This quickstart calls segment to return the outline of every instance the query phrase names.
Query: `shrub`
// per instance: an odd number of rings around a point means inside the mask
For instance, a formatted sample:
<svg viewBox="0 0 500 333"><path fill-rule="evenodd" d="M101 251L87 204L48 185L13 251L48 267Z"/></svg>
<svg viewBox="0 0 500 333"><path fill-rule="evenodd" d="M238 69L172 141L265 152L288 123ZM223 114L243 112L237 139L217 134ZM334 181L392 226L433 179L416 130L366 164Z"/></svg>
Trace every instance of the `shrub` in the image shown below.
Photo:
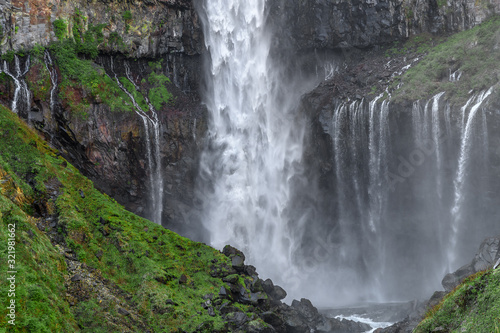
<svg viewBox="0 0 500 333"><path fill-rule="evenodd" d="M132 20L132 15L131 11L127 10L128 11L125 11L122 15L123 20L127 22L131 20Z"/></svg>
<svg viewBox="0 0 500 333"><path fill-rule="evenodd" d="M54 32L56 36L59 40L61 40L65 37L67 30L67 26L66 22L62 19L58 19L53 22Z"/></svg>

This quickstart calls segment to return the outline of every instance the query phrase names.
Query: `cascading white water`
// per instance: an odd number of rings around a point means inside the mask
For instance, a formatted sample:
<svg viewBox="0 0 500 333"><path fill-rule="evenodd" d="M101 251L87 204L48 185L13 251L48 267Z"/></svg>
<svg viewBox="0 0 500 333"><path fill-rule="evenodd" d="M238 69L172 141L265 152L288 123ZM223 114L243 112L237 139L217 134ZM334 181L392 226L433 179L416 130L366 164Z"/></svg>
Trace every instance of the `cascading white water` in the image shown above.
<svg viewBox="0 0 500 333"><path fill-rule="evenodd" d="M445 93L439 93L427 101L416 101L411 112L390 113L390 96L382 101L383 94L368 103L361 101L337 101L333 110L322 110L321 126L331 139L332 153L328 173L328 198L333 198L324 221L317 222L305 215L292 215L295 192L292 181L301 175L304 129L296 115L290 113L300 94L291 89L281 96L279 89L287 90L287 82L279 77L279 66L271 60L269 36L265 28L265 0L249 2L235 0L217 1L204 0L201 6L206 46L211 55L205 100L211 116L206 149L200 160L199 195L203 203L202 220L209 232L212 245L218 248L231 244L243 250L251 263L257 265L262 277L270 277L295 295L312 297L317 304L354 302L361 300L377 301L419 296L437 289L445 270L458 267L449 253L471 248L469 244L458 244L458 235L471 229L460 224L466 190L464 186L471 150L472 120L480 104L476 97L463 107L462 131L456 129L461 122L452 112L450 105L442 100ZM460 132L462 137L459 161L453 140ZM314 185L310 185L312 210L316 209ZM487 157L487 138L482 134L484 154ZM287 281L288 276L297 278L296 284ZM481 124L486 129L485 114Z"/></svg>
<svg viewBox="0 0 500 333"><path fill-rule="evenodd" d="M483 91L477 95L473 95L462 109L463 115L463 127L460 152L458 163L458 168L454 184L455 189L453 206L451 210L452 218L452 231L448 255L448 260L450 267L456 266L457 256L457 246L458 240L463 224L463 206L466 199L466 192L465 187L469 170L470 159L473 146L474 129L479 121L476 116L479 109L484 101L492 92L492 87L487 91ZM466 122L465 122L467 107L472 104Z"/></svg>
<svg viewBox="0 0 500 333"><path fill-rule="evenodd" d="M3 66L3 72L13 79L16 87L14 92L14 96L12 101L11 110L16 114L22 111L27 114L31 107L31 94L28 88L27 84L23 78L29 70L30 66L30 56L28 56L25 64L25 68L23 72L21 69L19 57L16 55L14 56L15 66L15 73L12 73L9 69L9 67L6 61L4 61ZM22 103L24 103L27 105L18 106Z"/></svg>
<svg viewBox="0 0 500 333"><path fill-rule="evenodd" d="M116 82L120 89L126 93L133 103L135 112L139 115L143 123L145 129L146 149L146 154L149 168L150 194L151 216L151 220L157 224L161 224L161 219L163 207L163 179L161 171L160 140L160 128L161 124L158 120L156 112L150 102L147 100L148 105L150 109L150 114L146 113L139 105L132 94L123 86L114 70L114 65L112 57L110 63L110 68ZM135 89L139 90L131 76L129 67L127 63L125 64L127 79L134 85ZM153 137L153 145L152 142L151 137Z"/></svg>
<svg viewBox="0 0 500 333"><path fill-rule="evenodd" d="M332 268L317 270L317 275L327 276L336 297L344 302L362 300L378 301L410 296L415 291L427 293L439 288L439 283L445 273L456 269L473 254L471 238L478 242L486 235L488 214L483 215L477 203L470 200L470 185L477 188L476 193L484 193L477 180L471 180L469 173L474 169L475 177L484 180L486 174L480 167L487 164L488 144L486 114L478 115L478 108L487 96L487 92L473 97L463 108L465 124L461 135L461 116L452 116L450 105L443 101L444 92L440 92L427 101L415 101L409 115L402 112L389 113L389 100L381 101L382 95L373 99L366 109L361 102L336 102L327 131L332 140L335 167L334 182L336 213L332 225L340 225L336 231L339 247L329 254L340 258L326 262ZM458 153L454 143L455 136L462 136L462 145ZM471 230L470 217L486 221L477 221ZM404 117L400 123L395 122L400 117ZM471 213L474 209L480 213Z"/></svg>
<svg viewBox="0 0 500 333"><path fill-rule="evenodd" d="M436 172L437 188L438 198L441 200L443 196L443 192L442 185L443 181L441 175L442 175L443 161L441 142L441 132L439 108L439 99L443 96L445 92L441 92L436 95L432 98L432 134L435 145L436 158L436 162L437 174Z"/></svg>
<svg viewBox="0 0 500 333"><path fill-rule="evenodd" d="M44 54L44 60L45 64L50 76L52 87L51 85L50 98L50 110L54 112L55 100L56 96L55 95L57 88L58 80L58 76L57 71L55 68L51 57L49 51L46 50Z"/></svg>
<svg viewBox="0 0 500 333"><path fill-rule="evenodd" d="M152 184L153 220L160 225L163 208L163 182L160 146L161 124L158 118L157 112L152 104L149 100L148 96L144 94L144 98L148 106L150 113L147 114L142 111L145 114L152 126L153 132L152 134L154 143L153 147L154 153L154 168L150 165L153 171L151 171L153 180ZM140 92L140 90L132 76L129 64L125 61L124 65L127 79L131 82L136 90Z"/></svg>
<svg viewBox="0 0 500 333"><path fill-rule="evenodd" d="M261 275L271 277L275 282L288 284L282 281L295 275L292 257L300 235L294 235L304 229L304 218L296 217L292 220L289 215L290 188L302 157L304 128L291 111L291 107L297 105L300 94L279 77L279 66L272 63L270 56L270 37L266 31L265 0L250 1L242 0L211 1L204 0L200 11L205 20L204 25L205 44L211 55L210 72L207 79L208 87L205 99L211 115L209 125L209 146L201 158L200 181L208 185L199 191L204 203L203 221L210 234L211 244L218 249L229 243L245 251L249 262L258 266Z"/></svg>

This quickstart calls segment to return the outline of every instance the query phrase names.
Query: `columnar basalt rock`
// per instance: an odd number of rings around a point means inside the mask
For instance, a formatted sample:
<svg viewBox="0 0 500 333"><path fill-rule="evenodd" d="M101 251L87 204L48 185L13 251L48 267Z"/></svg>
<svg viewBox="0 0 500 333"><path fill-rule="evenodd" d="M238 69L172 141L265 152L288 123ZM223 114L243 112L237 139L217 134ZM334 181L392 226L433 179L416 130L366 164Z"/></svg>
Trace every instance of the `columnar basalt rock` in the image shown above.
<svg viewBox="0 0 500 333"><path fill-rule="evenodd" d="M496 13L500 13L500 4L494 1L454 0L450 1L394 0L342 0L328 1L270 0L270 16L273 22L279 22L276 29L282 32L286 39L297 50L306 50L332 48L365 48L392 42L416 34L426 32L434 34L444 34L456 32L468 29L480 23L489 16ZM281 29L284 25L288 29Z"/></svg>
<svg viewBox="0 0 500 333"><path fill-rule="evenodd" d="M28 50L37 45L45 46L57 39L54 26L55 20L61 20L65 22L62 34L73 37L73 28L76 24L72 17L76 14L84 18L84 24L86 28L92 25L104 24L104 41L100 46L100 50L108 52L126 52L133 57L155 57L162 56L172 53L183 53L189 55L200 54L203 43L197 16L190 0L154 1L142 1L131 3L127 3L115 1L98 1L90 4L86 1L68 1L62 2L50 0L33 0L25 2L14 0L0 1L0 52Z"/></svg>

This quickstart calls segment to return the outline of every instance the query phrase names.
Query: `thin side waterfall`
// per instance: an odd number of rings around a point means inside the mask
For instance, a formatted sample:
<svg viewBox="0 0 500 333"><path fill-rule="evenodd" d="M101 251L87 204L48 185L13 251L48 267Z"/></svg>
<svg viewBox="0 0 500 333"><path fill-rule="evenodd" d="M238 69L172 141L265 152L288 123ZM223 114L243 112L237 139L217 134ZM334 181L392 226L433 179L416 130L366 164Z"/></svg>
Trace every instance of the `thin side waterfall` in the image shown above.
<svg viewBox="0 0 500 333"><path fill-rule="evenodd" d="M344 134L348 130L343 128L348 125L348 106L341 102L334 111L333 122L333 140L335 153L335 166L337 182L337 192L339 211L339 218L340 230L344 237L346 243L350 243L354 241L354 235L350 230L352 217L351 219L350 212L345 211L350 207L347 203L350 199L346 190L351 185L346 183L352 179L344 176L344 173L351 171L348 165L347 153L349 155L348 140L344 139ZM341 247L341 257L345 259L347 251L345 247Z"/></svg>
<svg viewBox="0 0 500 333"><path fill-rule="evenodd" d="M436 175L437 185L437 191L439 200L441 200L443 196L443 190L442 185L443 181L441 175L442 175L443 161L441 142L441 132L439 108L439 99L443 96L445 92L441 92L432 98L432 131L433 141L435 145L436 159L436 165L437 171Z"/></svg>
<svg viewBox="0 0 500 333"><path fill-rule="evenodd" d="M333 263L329 274L337 283L337 287L357 285L357 291L342 297L356 297L362 294L373 301L381 299L380 288L386 267L386 257L384 239L385 226L383 222L388 198L388 167L386 161L390 155L389 101L385 100L377 104L383 95L380 95L367 105L362 101L354 101L349 104L341 103L336 106L332 119L332 134L336 174L335 188L337 192L338 222L340 226L337 237L341 240L338 252L338 261Z"/></svg>
<svg viewBox="0 0 500 333"><path fill-rule="evenodd" d="M459 234L463 226L463 206L466 199L466 185L469 168L470 158L474 140L475 128L479 122L477 114L483 102L492 92L492 87L488 91L484 91L470 98L462 109L463 113L463 121L464 125L462 135L460 153L458 163L458 169L454 183L455 188L454 203L451 211L452 217L452 233L450 241L450 245L448 255L448 259L450 267L454 267L457 260L456 253ZM472 105L468 114L467 120L465 123L465 113L469 105Z"/></svg>
<svg viewBox="0 0 500 333"><path fill-rule="evenodd" d="M28 56L26 61L24 65L24 70L21 70L20 62L19 58L16 54L14 57L14 73L11 72L8 65L6 61L4 61L3 66L3 72L13 79L16 87L14 92L14 96L12 101L11 110L15 113L20 115L26 118L31 107L31 94L25 81L24 76L28 73L30 66L30 56Z"/></svg>
<svg viewBox="0 0 500 333"><path fill-rule="evenodd" d="M388 137L388 118L389 102L384 100L380 106L380 111L377 107L377 101L384 95L380 95L370 103L369 139L369 144L370 158L369 162L370 176L368 189L370 200L369 210L370 222L370 226L373 232L378 232L380 229L380 224L385 204L387 192L385 181L387 180L387 168L384 164L387 153L387 142L385 141Z"/></svg>
<svg viewBox="0 0 500 333"><path fill-rule="evenodd" d="M152 185L154 195L153 208L153 219L156 223L161 224L161 220L163 208L163 183L162 168L160 148L161 130L161 124L158 118L157 112L146 94L144 94L144 98L148 106L150 113L146 115L151 123L152 124L154 145L153 146L155 164L153 174L154 183ZM136 90L140 92L140 88L137 85L132 77L130 66L126 60L124 64L127 79L131 82Z"/></svg>
<svg viewBox="0 0 500 333"><path fill-rule="evenodd" d="M250 1L242 0L213 1L205 0L198 7L203 23L206 46L210 53L208 87L205 98L210 114L207 148L201 157L199 182L200 186L199 195L203 203L203 223L210 232L210 243L218 249L229 243L245 251L249 262L258 266L261 274L289 287L285 280L296 276L296 268L292 259L294 251L300 242L300 233L305 229L306 219L301 216L290 216L291 186L299 173L303 149L304 125L291 109L298 104L301 93L288 85L280 75L279 64L274 63L270 56L270 37L266 29L265 0Z"/></svg>
<svg viewBox="0 0 500 333"><path fill-rule="evenodd" d="M46 50L44 54L44 61L47 69L50 75L51 83L52 84L50 94L50 111L54 111L55 102L56 98L56 93L58 85L58 76L57 71L55 68L51 57L49 51Z"/></svg>
<svg viewBox="0 0 500 333"><path fill-rule="evenodd" d="M365 144L365 138L363 134L365 127L365 123L364 100L359 101L361 102L356 101L350 104L349 108L352 116L350 131L350 141L352 145L351 154L351 159L355 162L363 160L363 147ZM362 188L363 177L364 175L364 170L362 170L355 164L353 169L354 177L353 179L355 195L357 206L362 215L362 219L366 221L366 216L363 209L365 198Z"/></svg>
<svg viewBox="0 0 500 333"><path fill-rule="evenodd" d="M143 122L146 135L146 153L149 169L150 193L151 215L151 220L157 224L161 224L161 220L163 201L163 180L161 172L160 141L160 125L156 113L154 109L148 114L139 106L134 97L122 84L114 70L113 58L111 58L110 64L110 68L116 82L120 89L126 93L133 103L136 114L138 114ZM125 74L137 90L138 89L128 70L128 63L125 68L128 73ZM151 136L152 138L153 136L154 144L152 144Z"/></svg>

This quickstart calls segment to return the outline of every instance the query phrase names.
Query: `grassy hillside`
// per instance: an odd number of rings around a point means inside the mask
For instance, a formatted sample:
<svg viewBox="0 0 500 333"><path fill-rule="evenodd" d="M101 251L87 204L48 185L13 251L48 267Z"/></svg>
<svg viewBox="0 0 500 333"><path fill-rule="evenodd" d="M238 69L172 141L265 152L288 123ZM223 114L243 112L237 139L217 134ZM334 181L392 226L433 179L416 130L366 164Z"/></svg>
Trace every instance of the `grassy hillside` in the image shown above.
<svg viewBox="0 0 500 333"><path fill-rule="evenodd" d="M244 275L236 275L229 258L204 244L193 242L127 211L112 199L94 189L93 184L53 150L9 110L0 105L0 258L0 332L166 332L187 331L210 332L225 331L229 325L223 321L219 310L223 304L231 305L233 309L248 313L254 308L252 304L233 303L230 298L218 297L222 287L230 288L221 278L229 279L244 289L251 285L254 290L259 289L255 278ZM9 241L10 236L15 236L15 261L10 269L7 265ZM15 299L15 326L9 324L8 309L11 299ZM15 298L10 296L9 270L15 270ZM253 325L266 327L258 317L253 319ZM260 301L267 301L264 295Z"/></svg>
<svg viewBox="0 0 500 333"><path fill-rule="evenodd" d="M445 297L443 301L428 312L426 317L415 330L414 333L439 332L466 332L485 333L500 332L500 269L481 272L466 279L466 281Z"/></svg>

